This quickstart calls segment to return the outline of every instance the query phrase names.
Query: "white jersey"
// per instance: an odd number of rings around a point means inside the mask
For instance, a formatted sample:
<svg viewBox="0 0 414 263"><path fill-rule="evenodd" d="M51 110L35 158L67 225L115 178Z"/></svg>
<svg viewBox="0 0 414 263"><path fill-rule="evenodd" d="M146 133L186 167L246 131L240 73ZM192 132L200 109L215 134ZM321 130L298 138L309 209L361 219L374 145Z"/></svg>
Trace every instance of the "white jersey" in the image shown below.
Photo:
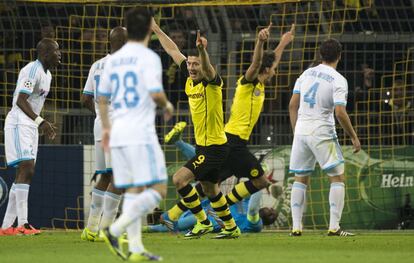
<svg viewBox="0 0 414 263"><path fill-rule="evenodd" d="M94 133L95 141L100 141L102 136L101 127L101 123L99 110L97 90L101 80L101 76L103 72L105 64L107 60L111 55L107 54L106 56L100 59L93 63L90 69L87 80L84 87L83 93L94 97L95 107L95 111L96 115L94 127ZM111 116L112 107L109 106L109 116Z"/></svg>
<svg viewBox="0 0 414 263"><path fill-rule="evenodd" d="M33 127L37 127L37 124L22 111L17 105L17 99L20 93L24 93L29 95L27 100L30 105L33 112L39 115L43 107L45 101L50 89L52 77L50 71L45 72L40 61L37 60L29 63L21 69L19 73L15 91L13 95L12 109L7 116L5 124L5 128L17 125L25 125Z"/></svg>
<svg viewBox="0 0 414 263"><path fill-rule="evenodd" d="M303 72L301 76L296 81L293 93L300 94L300 105L298 113L298 117L295 128L295 135L313 135L323 139L331 139L337 137L335 128L334 109L336 105L341 105L346 106L347 101L348 87L347 80L333 68L323 64L310 68Z"/></svg>
<svg viewBox="0 0 414 263"><path fill-rule="evenodd" d="M105 64L107 60L107 59L112 55L108 54L106 56L100 59L93 63L90 69L87 80L84 87L83 93L86 94L90 95L94 97L95 105L96 119L100 120L99 108L98 103L97 88L100 84L101 76L103 72Z"/></svg>
<svg viewBox="0 0 414 263"><path fill-rule="evenodd" d="M159 92L163 91L162 80L162 69L160 57L153 51L141 44L128 42L107 60L102 77L101 84L98 89L98 95L103 96L110 97L113 109L112 118L112 125L110 146L114 147L132 145L158 143L155 126L156 105L149 93Z"/></svg>

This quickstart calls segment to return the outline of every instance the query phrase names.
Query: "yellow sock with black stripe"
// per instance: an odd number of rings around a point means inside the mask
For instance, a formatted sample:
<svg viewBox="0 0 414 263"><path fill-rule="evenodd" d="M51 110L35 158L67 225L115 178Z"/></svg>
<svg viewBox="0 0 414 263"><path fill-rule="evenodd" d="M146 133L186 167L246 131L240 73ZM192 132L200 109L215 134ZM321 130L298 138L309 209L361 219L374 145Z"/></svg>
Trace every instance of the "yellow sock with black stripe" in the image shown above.
<svg viewBox="0 0 414 263"><path fill-rule="evenodd" d="M230 212L226 199L221 192L214 198L209 198L211 205L211 206L214 210L219 218L223 221L226 230L231 231L237 228L235 221Z"/></svg>
<svg viewBox="0 0 414 263"><path fill-rule="evenodd" d="M170 209L167 211L169 219L174 220L172 221L177 221L182 214L186 211L188 210L188 206L187 208L183 200L180 200L179 202Z"/></svg>
<svg viewBox="0 0 414 263"><path fill-rule="evenodd" d="M172 221L177 221L182 214L189 209L186 205L183 199L182 198L179 202L170 209L167 211L169 219L174 220ZM205 196L204 192L200 183L197 183L195 186L197 193L200 198L205 197Z"/></svg>
<svg viewBox="0 0 414 263"><path fill-rule="evenodd" d="M210 222L207 218L207 216L204 210L202 209L201 204L199 197L195 188L188 184L184 187L178 190L179 194L183 197L183 199L185 206L189 208L192 213L193 213L197 220L198 221L204 224L209 224Z"/></svg>
<svg viewBox="0 0 414 263"><path fill-rule="evenodd" d="M251 181L250 179L249 181L238 183L240 184L235 185L231 192L226 195L226 198L229 206L232 205L253 194L260 190L261 189L256 188Z"/></svg>

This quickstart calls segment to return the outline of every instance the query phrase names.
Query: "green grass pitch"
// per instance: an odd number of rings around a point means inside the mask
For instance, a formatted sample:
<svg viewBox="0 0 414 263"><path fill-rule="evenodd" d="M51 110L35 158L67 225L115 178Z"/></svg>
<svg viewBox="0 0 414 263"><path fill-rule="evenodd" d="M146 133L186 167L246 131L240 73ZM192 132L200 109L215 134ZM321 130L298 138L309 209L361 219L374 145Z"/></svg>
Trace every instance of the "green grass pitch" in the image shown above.
<svg viewBox="0 0 414 263"><path fill-rule="evenodd" d="M306 233L301 237L289 237L287 232L269 232L257 234L245 234L237 240L215 240L210 238L214 235L209 235L197 240L185 240L180 236L169 234L144 234L144 243L147 249L164 257L164 262L190 263L253 263L276 262L284 263L293 262L310 262L325 263L350 262L377 263L382 262L393 263L414 262L414 231L402 231L400 232L357 232L358 236L352 237L328 237L321 232ZM40 263L56 262L61 263L122 262L110 253L105 244L80 241L80 232L47 231L38 236L28 236L0 237L0 262L9 263L19 262Z"/></svg>

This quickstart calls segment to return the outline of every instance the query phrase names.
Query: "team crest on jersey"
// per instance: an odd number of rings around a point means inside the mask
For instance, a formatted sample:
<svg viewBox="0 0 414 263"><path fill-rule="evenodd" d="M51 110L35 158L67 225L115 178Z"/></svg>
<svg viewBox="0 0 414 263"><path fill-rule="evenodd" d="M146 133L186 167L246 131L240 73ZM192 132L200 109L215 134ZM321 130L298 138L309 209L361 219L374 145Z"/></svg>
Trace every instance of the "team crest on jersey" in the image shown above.
<svg viewBox="0 0 414 263"><path fill-rule="evenodd" d="M254 90L254 95L256 96L260 96L261 92L260 89L256 88Z"/></svg>
<svg viewBox="0 0 414 263"><path fill-rule="evenodd" d="M250 175L253 177L257 177L259 174L259 173L258 169L253 169L250 171Z"/></svg>
<svg viewBox="0 0 414 263"><path fill-rule="evenodd" d="M28 80L24 82L24 87L28 89L32 89L33 87L33 83L29 80Z"/></svg>
<svg viewBox="0 0 414 263"><path fill-rule="evenodd" d="M8 188L6 183L0 176L0 207L4 204L7 198L8 194Z"/></svg>

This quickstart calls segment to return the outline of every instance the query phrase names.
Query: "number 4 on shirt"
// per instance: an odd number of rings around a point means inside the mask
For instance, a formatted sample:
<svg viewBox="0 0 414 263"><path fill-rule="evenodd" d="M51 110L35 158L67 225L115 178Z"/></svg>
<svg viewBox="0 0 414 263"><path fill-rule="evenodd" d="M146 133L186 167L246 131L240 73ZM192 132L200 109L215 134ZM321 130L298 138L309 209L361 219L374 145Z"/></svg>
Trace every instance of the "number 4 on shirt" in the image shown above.
<svg viewBox="0 0 414 263"><path fill-rule="evenodd" d="M316 103L315 99L317 91L319 86L319 82L315 82L306 93L304 96L304 102L309 103L310 108L313 108Z"/></svg>

